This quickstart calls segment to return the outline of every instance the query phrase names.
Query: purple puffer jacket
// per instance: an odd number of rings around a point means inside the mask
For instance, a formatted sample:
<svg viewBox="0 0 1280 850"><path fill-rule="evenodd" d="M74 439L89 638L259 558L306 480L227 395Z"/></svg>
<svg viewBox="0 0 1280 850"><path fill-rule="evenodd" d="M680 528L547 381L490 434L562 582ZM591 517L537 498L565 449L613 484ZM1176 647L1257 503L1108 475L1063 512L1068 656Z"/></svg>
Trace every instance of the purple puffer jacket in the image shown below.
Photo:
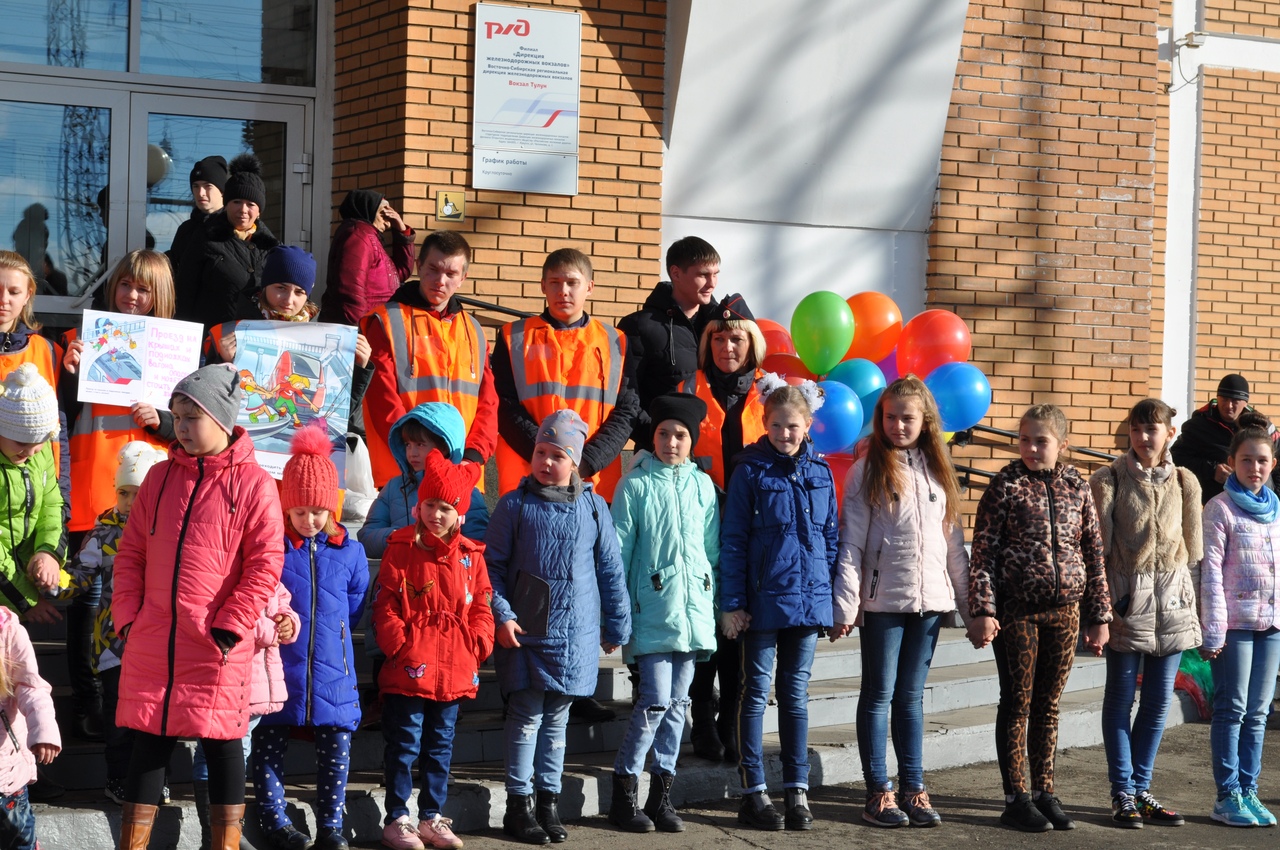
<svg viewBox="0 0 1280 850"><path fill-rule="evenodd" d="M1276 606L1280 580L1280 518L1270 523L1260 522L1236 506L1225 491L1211 499L1203 509L1204 555L1200 569L1200 606L1204 649L1215 650L1223 647L1227 629L1261 631L1280 626L1280 613Z"/></svg>

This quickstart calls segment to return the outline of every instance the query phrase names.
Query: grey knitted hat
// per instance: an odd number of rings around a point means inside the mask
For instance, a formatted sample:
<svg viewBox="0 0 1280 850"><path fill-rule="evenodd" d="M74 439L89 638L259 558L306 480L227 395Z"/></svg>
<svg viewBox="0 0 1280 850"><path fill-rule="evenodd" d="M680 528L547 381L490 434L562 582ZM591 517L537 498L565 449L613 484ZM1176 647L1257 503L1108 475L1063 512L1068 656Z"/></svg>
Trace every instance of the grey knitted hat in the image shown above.
<svg viewBox="0 0 1280 850"><path fill-rule="evenodd" d="M205 366L181 379L173 390L170 402L172 407L172 396L186 396L216 421L228 435L232 433L241 404L242 393L239 375L231 364L221 363Z"/></svg>

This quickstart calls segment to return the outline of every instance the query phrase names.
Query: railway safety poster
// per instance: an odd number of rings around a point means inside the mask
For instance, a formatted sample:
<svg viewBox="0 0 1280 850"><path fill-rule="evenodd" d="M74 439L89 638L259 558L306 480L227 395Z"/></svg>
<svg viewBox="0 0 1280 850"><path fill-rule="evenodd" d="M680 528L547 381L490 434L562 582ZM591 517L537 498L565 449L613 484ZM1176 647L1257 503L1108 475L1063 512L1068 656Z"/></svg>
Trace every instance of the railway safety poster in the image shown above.
<svg viewBox="0 0 1280 850"><path fill-rule="evenodd" d="M237 424L245 428L255 445L257 461L278 480L288 459L291 440L297 429L318 420L326 427L334 450L331 458L337 467L340 486L345 486L346 433L349 415L357 329L348 325L261 321L241 321L236 324L234 365L238 372L243 393Z"/></svg>
<svg viewBox="0 0 1280 850"><path fill-rule="evenodd" d="M80 362L77 400L83 403L99 403L127 407L142 402L166 409L174 386L185 376L199 368L203 329L200 324L160 318L85 310L80 335L84 345Z"/></svg>

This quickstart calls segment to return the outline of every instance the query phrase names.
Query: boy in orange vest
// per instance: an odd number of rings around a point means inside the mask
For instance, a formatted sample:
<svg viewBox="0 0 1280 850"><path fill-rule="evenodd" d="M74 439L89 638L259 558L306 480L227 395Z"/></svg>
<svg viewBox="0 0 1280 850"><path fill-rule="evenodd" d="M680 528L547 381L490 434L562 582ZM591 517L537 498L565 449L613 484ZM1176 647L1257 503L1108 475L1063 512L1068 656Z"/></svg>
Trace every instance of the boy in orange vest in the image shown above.
<svg viewBox="0 0 1280 850"><path fill-rule="evenodd" d="M631 433L639 408L638 396L625 377L626 338L614 328L590 317L584 310L594 286L592 263L583 252L567 247L551 253L543 263L541 285L547 306L541 315L506 324L497 336L491 361L499 404L497 457L500 493L512 491L530 471L530 461L541 421L558 409L572 409L587 423L588 433L579 468L582 479L590 479L600 495L609 501L621 475L620 454Z"/></svg>

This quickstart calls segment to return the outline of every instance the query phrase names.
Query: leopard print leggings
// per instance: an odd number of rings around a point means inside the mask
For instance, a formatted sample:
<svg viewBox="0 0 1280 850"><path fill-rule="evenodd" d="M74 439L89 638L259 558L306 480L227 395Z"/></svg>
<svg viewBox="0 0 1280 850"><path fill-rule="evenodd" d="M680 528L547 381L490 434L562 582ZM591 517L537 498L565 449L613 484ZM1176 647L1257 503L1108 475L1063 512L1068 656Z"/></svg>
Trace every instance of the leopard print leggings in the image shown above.
<svg viewBox="0 0 1280 850"><path fill-rule="evenodd" d="M1039 790L1049 793L1053 791L1054 757L1057 743L1059 702L1071 670L1079 632L1080 613L1078 604L1014 616L1006 612L1000 619L1001 630L992 644L1001 688L996 718L996 751L1005 793L1010 795Z"/></svg>

